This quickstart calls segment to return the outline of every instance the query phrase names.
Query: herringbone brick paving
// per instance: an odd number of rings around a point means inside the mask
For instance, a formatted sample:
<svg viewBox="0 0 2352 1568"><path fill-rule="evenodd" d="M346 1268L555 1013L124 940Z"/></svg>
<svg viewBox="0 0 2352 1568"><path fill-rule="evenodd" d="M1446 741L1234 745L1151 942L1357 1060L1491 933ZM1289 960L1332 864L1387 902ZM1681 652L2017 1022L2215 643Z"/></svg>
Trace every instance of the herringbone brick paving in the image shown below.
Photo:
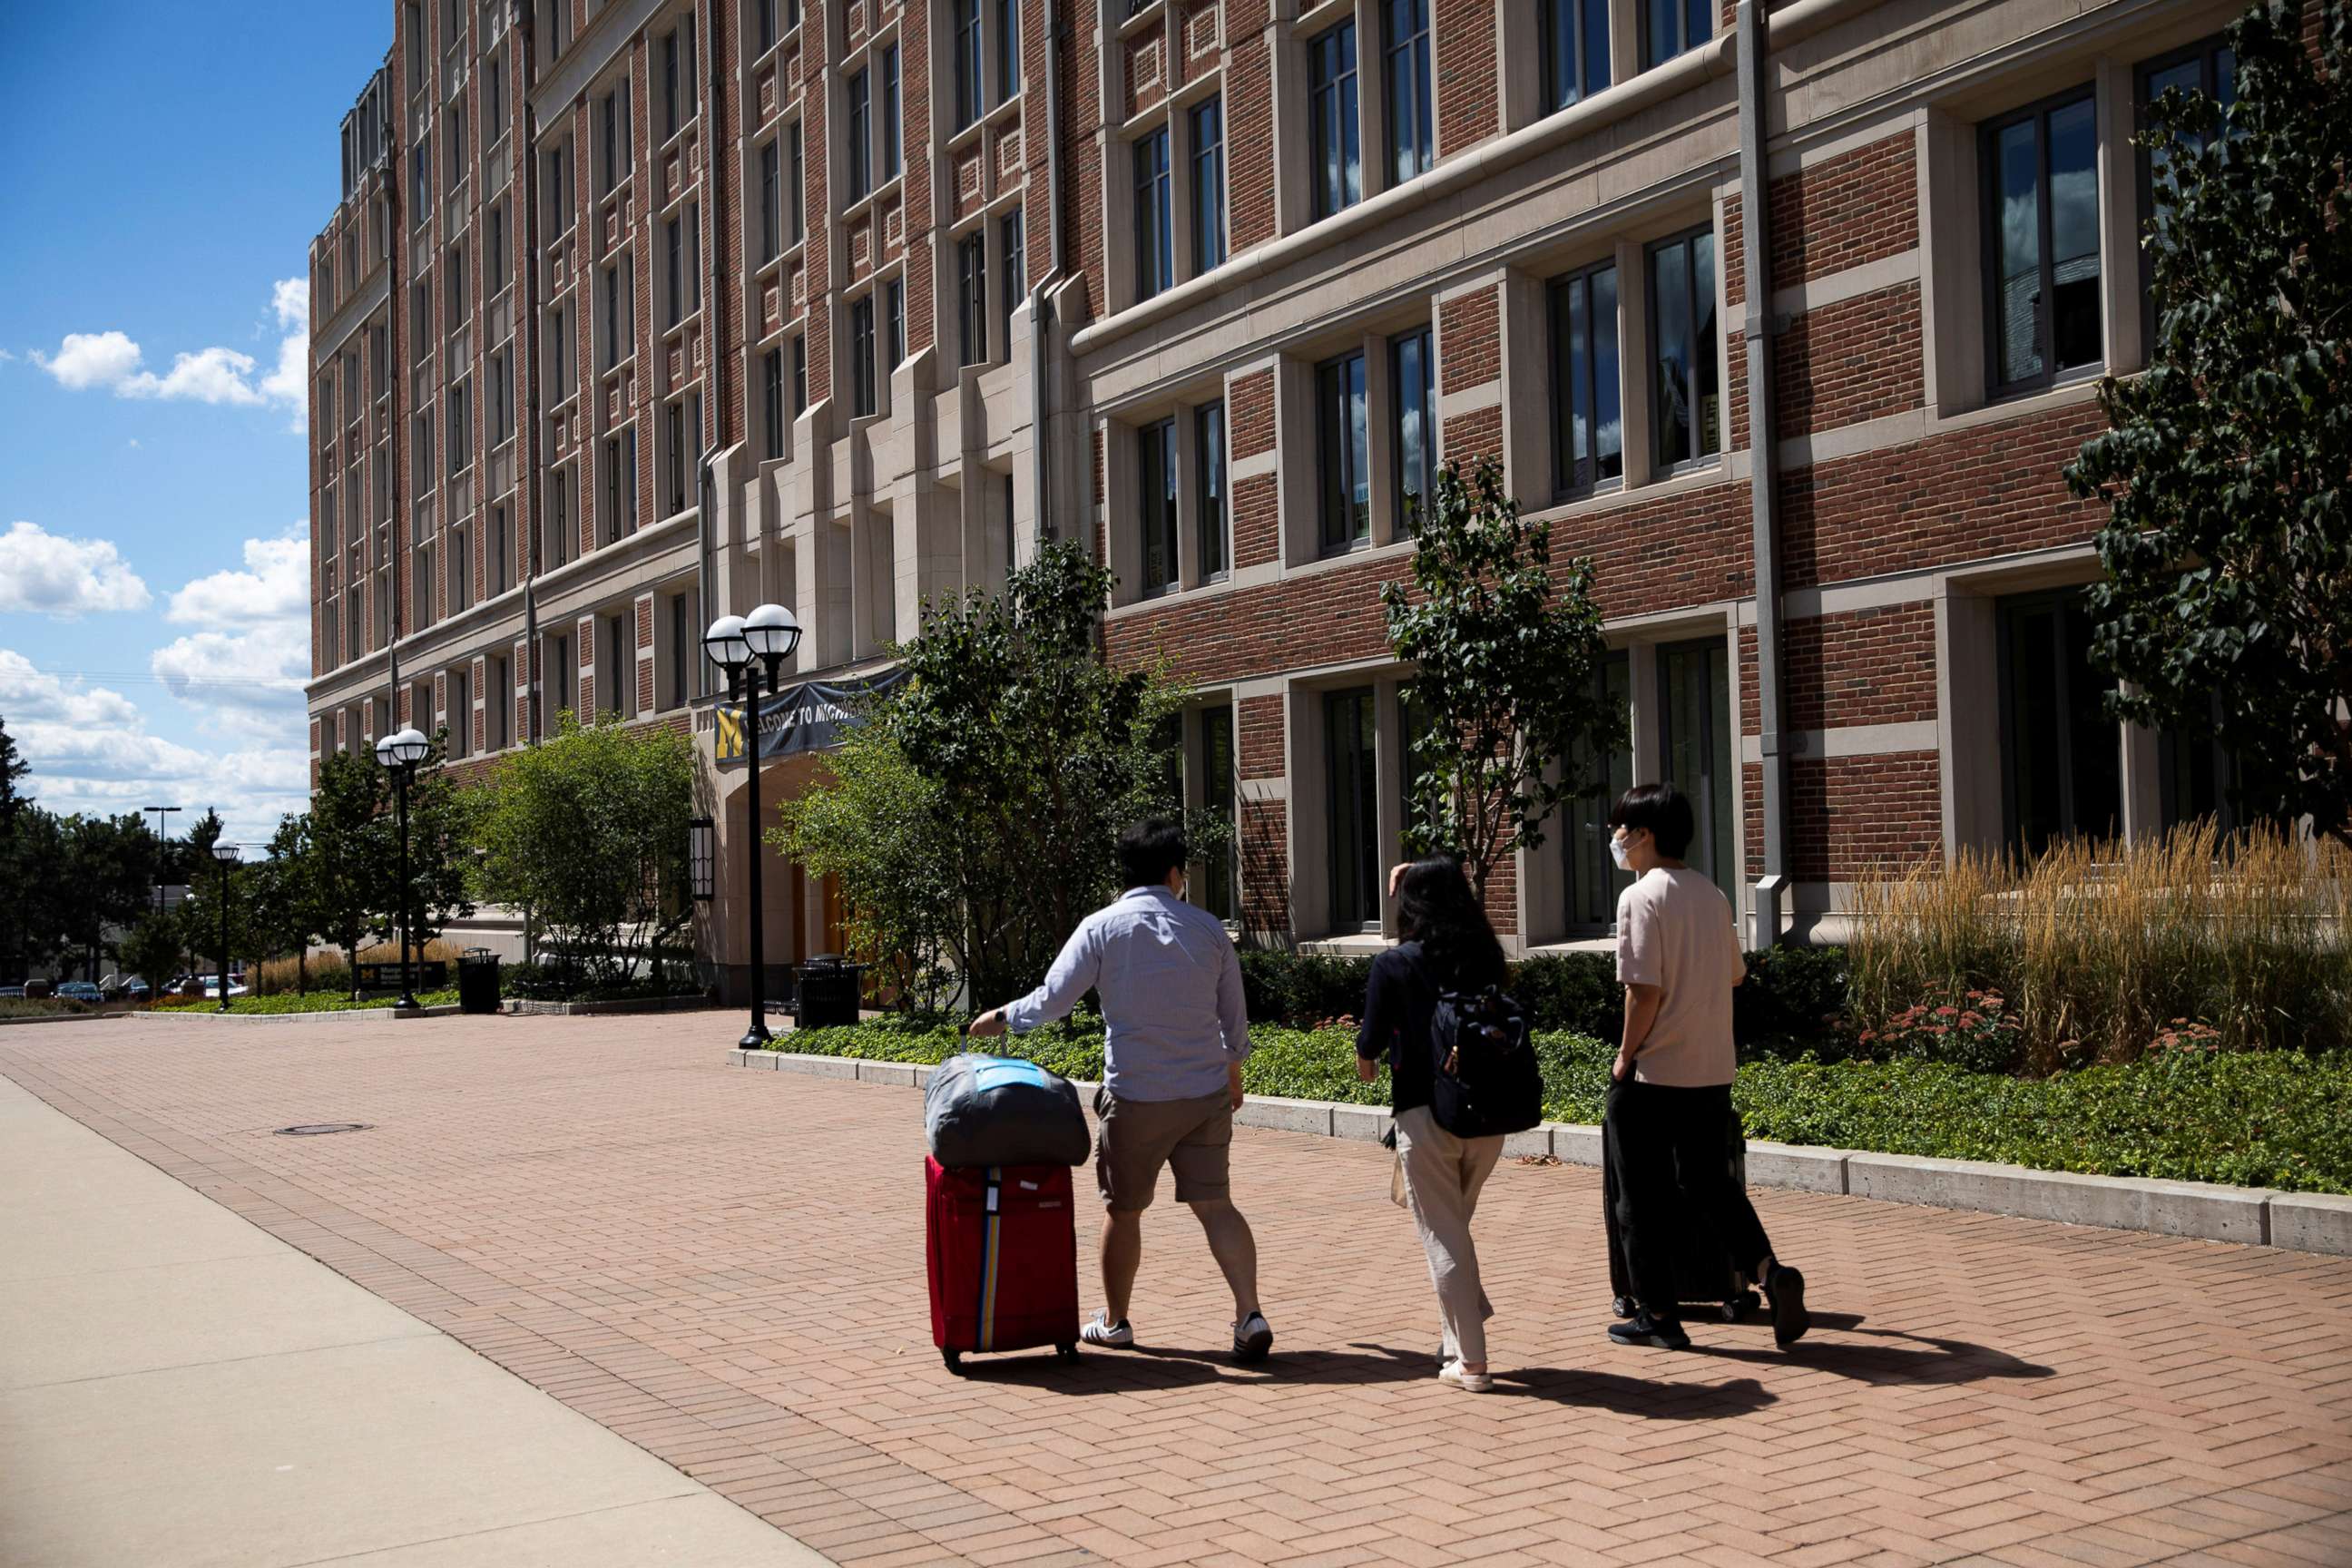
<svg viewBox="0 0 2352 1568"><path fill-rule="evenodd" d="M1236 1193L1257 1230L1278 1355L1264 1369L1235 1369L1221 1352L1230 1305L1191 1219L1166 1199L1149 1215L1136 1353L987 1359L971 1379L949 1376L929 1344L923 1279L920 1100L912 1091L724 1066L732 1019L689 1016L320 1025L144 1020L9 1031L0 1071L110 1138L847 1564L1367 1564L1699 1563L2321 1564L2352 1563L2352 1260L1767 1191L1757 1201L1782 1256L1806 1268L1821 1327L1791 1354L1763 1326L1694 1323L1695 1354L1612 1347L1597 1176L1579 1168L1503 1167L1477 1224L1496 1320L1496 1394L1469 1397L1433 1381L1434 1303L1408 1219L1387 1201L1386 1152L1374 1146L1245 1131L1235 1147ZM276 1126L346 1120L372 1124L353 1136L274 1138Z"/></svg>

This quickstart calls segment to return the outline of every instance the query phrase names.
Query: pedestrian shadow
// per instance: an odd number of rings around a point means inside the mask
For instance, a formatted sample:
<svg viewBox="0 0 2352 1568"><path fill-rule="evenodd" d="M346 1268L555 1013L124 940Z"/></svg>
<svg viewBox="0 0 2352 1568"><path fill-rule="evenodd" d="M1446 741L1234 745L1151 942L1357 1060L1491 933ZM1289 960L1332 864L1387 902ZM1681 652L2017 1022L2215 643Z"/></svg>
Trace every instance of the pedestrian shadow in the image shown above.
<svg viewBox="0 0 2352 1568"><path fill-rule="evenodd" d="M2054 1368L2029 1362L1992 1347L1901 1331L1861 1328L1862 1318L1853 1314L1814 1313L1814 1332L1856 1336L1876 1342L1856 1343L1849 1340L1809 1337L1790 1346L1764 1349L1715 1343L1695 1339L1690 1352L1717 1359L1763 1364L1785 1364L1822 1371L1870 1384L1948 1385L1996 1379L2037 1379L2055 1375ZM1745 1326L1769 1328L1769 1322L1753 1322Z"/></svg>

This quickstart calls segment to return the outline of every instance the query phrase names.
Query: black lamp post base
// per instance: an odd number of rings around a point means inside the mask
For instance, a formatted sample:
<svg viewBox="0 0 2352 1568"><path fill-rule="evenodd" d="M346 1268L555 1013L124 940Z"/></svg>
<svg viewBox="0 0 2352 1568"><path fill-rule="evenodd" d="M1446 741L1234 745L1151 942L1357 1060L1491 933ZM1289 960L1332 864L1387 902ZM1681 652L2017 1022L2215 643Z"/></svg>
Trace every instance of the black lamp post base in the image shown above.
<svg viewBox="0 0 2352 1568"><path fill-rule="evenodd" d="M411 1012L421 1010L421 1005L413 995L404 994L393 1004L394 1010Z"/></svg>
<svg viewBox="0 0 2352 1568"><path fill-rule="evenodd" d="M764 1025L751 1026L739 1042L738 1048L748 1050L764 1048L772 1042L773 1037Z"/></svg>

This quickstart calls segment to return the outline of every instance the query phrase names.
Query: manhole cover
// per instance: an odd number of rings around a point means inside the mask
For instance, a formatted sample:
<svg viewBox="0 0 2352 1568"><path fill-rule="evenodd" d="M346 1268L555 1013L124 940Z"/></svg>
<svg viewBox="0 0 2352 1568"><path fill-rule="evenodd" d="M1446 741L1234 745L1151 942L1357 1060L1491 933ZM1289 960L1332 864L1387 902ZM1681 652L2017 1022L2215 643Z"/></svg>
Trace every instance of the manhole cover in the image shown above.
<svg viewBox="0 0 2352 1568"><path fill-rule="evenodd" d="M276 1135L303 1137L349 1132L369 1130L368 1124L352 1123L303 1124L277 1129Z"/></svg>

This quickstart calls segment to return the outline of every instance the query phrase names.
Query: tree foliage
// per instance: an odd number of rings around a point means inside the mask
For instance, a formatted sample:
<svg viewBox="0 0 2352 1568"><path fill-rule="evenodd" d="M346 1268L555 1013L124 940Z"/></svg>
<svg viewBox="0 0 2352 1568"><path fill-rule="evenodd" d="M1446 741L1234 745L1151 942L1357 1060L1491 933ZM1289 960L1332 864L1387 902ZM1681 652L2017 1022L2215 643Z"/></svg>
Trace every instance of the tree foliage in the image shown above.
<svg viewBox="0 0 2352 1568"><path fill-rule="evenodd" d="M1527 521L1503 489L1500 467L1488 459L1465 481L1457 462L1441 469L1417 533L1411 584L1389 583L1381 589L1391 649L1414 668L1412 710L1421 716L1408 738L1416 818L1407 824L1406 847L1413 854L1443 849L1457 854L1481 899L1494 867L1518 848L1540 847L1544 823L1561 802L1594 788L1577 760L1597 756L1623 733L1622 714L1604 693L1601 678L1606 651L1590 560L1578 558L1555 580L1549 524Z"/></svg>
<svg viewBox="0 0 2352 1568"><path fill-rule="evenodd" d="M2123 719L2212 732L2237 757L2246 812L2312 813L2319 826L2352 845L2352 734L2343 717L2352 694L2352 7L2340 0L2322 4L2316 51L2307 44L2301 0L2267 0L2233 26L2235 102L2171 89L2150 107L2143 142L2158 174L2147 237L2158 335L2146 374L2101 384L2100 399L2112 428L2086 443L2066 474L2076 493L2105 499L2111 513L2096 542L2107 578L2091 590L2095 661L2129 684L2110 700Z"/></svg>
<svg viewBox="0 0 2352 1568"><path fill-rule="evenodd" d="M687 868L693 783L692 742L667 728L625 729L614 721L584 726L567 712L555 738L502 760L478 790L475 836L482 852L475 880L483 898L526 907L555 948L601 983L633 977L645 961L658 977L665 946L677 939L691 913Z"/></svg>
<svg viewBox="0 0 2352 1568"><path fill-rule="evenodd" d="M394 940L404 907L414 946L420 951L444 931L450 921L471 916L472 799L458 790L446 773L446 727L435 733L426 757L418 764L408 790L408 896L404 905L399 901L397 823L390 822L384 897L373 913L373 931L381 941ZM383 786L385 802L394 802L394 788L388 775Z"/></svg>
<svg viewBox="0 0 2352 1568"><path fill-rule="evenodd" d="M344 949L352 981L357 985L357 952L377 926L378 913L393 902L397 856L389 773L372 759L340 751L323 757L304 829L304 857L309 867L304 891L311 906L312 929L320 939Z"/></svg>
<svg viewBox="0 0 2352 1568"><path fill-rule="evenodd" d="M932 965L965 978L977 1003L1001 1002L1035 984L1078 920L1118 892L1116 838L1137 817L1183 813L1173 734L1184 692L1155 671L1112 668L1096 655L1092 637L1113 579L1076 544L1063 541L1012 574L1001 595L974 590L929 605L920 636L897 649L913 679L869 707L833 759L835 779L784 806L777 845L816 874L836 876L873 958ZM1199 853L1222 850L1231 828L1205 811L1187 821Z"/></svg>

